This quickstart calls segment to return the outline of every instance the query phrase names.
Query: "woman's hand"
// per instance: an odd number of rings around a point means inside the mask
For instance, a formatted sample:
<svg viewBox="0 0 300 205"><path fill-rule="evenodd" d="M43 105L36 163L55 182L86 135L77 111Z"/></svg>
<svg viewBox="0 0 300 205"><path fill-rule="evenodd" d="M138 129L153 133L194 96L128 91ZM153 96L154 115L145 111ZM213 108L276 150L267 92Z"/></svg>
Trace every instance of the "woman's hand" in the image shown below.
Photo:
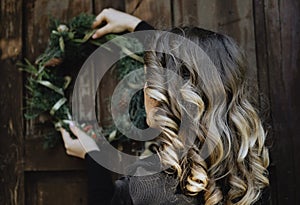
<svg viewBox="0 0 300 205"><path fill-rule="evenodd" d="M110 8L108 9L104 9L96 18L93 24L93 28L96 28L104 23L106 23L103 27L99 28L92 37L93 39L98 38L105 35L105 34L112 33L118 33L126 31L130 31L130 32L134 31L135 27L141 22L141 19L126 13Z"/></svg>
<svg viewBox="0 0 300 205"><path fill-rule="evenodd" d="M91 151L100 151L99 148L94 140L84 132L77 127L73 125L69 125L72 132L76 137L77 135L77 139L72 139L70 135L66 130L62 128L60 129L66 150L66 154L77 157L84 159L85 158L85 154Z"/></svg>

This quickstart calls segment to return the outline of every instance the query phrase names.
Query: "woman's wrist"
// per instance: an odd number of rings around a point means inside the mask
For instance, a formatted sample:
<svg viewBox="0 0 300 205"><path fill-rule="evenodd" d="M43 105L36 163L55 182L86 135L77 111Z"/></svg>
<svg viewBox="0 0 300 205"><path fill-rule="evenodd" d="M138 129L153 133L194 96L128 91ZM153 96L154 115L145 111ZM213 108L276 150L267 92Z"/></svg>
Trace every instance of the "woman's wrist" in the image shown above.
<svg viewBox="0 0 300 205"><path fill-rule="evenodd" d="M131 32L133 32L138 24L141 22L142 22L142 20L136 17L132 16L132 19L129 21L127 30Z"/></svg>
<svg viewBox="0 0 300 205"><path fill-rule="evenodd" d="M155 30L155 28L146 22L142 20L142 21L139 22L135 28L134 31L142 31L151 30Z"/></svg>

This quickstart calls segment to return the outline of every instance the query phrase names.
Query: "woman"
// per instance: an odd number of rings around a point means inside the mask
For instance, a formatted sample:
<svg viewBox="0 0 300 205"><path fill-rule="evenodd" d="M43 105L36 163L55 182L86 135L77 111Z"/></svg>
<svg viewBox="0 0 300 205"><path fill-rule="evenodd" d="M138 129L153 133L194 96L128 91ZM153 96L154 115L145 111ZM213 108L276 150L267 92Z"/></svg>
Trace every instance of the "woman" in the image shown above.
<svg viewBox="0 0 300 205"><path fill-rule="evenodd" d="M246 61L240 50L233 40L227 36L203 29L192 27L174 28L170 32L184 37L201 47L215 66L207 66L195 52L189 47L172 43L170 36L164 34L156 39L154 48L167 48L169 53L146 51L144 59L146 67L146 84L144 90L144 97L148 126L161 130L161 135L157 138L158 152L162 166L170 167L165 171L150 176L138 177L125 176L112 185L108 172L92 160L91 155L96 154L99 149L92 139L75 126L71 126L71 130L80 140L85 142L84 149L78 140L73 140L65 130L61 130L68 154L87 159L90 180L89 185L90 204L203 204L207 205L226 204L253 204L259 200L263 189L268 185L267 170L269 162L268 151L264 144L266 136L257 112L249 101L249 94L245 75L247 70ZM98 38L106 34L111 33L152 29L148 24L133 16L113 9L105 9L97 17L94 23L95 29L105 21L106 25L98 29L92 38ZM167 72L172 72L181 77L182 83L172 82L167 76ZM206 141L208 143L205 148L211 155L204 158L201 152ZM180 51L188 60L183 61L176 57ZM184 149L191 136L195 136L188 149ZM182 128L183 120L189 126ZM180 100L175 96L180 96Z"/></svg>

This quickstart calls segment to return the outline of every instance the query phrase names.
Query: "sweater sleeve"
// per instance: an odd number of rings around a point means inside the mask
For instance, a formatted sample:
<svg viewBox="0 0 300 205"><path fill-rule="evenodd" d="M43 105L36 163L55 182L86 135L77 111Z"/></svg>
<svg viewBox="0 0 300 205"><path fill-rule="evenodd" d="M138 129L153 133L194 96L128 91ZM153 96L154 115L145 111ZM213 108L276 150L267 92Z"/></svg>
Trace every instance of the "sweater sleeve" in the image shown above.
<svg viewBox="0 0 300 205"><path fill-rule="evenodd" d="M145 21L141 21L136 27L134 30L135 31L152 30L155 30L155 28L146 22Z"/></svg>
<svg viewBox="0 0 300 205"><path fill-rule="evenodd" d="M88 205L110 204L111 199L114 193L114 187L111 176L110 172L106 169L97 163L94 159L95 159L99 156L100 152L96 151L91 151L85 155L85 160L87 168L88 186Z"/></svg>
<svg viewBox="0 0 300 205"><path fill-rule="evenodd" d="M87 167L88 183L88 205L128 205L132 205L132 201L129 192L129 180L130 178L126 176L121 178L114 183L113 184L110 171L101 166L100 164L95 161L101 153L98 151L91 151L85 155L85 159Z"/></svg>

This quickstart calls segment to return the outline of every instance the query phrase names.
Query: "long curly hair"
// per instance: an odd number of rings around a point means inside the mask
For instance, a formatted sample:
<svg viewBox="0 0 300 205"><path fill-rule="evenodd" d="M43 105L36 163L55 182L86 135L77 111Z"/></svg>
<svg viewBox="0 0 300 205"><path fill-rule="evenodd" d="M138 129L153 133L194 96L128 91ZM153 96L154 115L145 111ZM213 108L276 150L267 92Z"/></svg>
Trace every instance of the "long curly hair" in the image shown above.
<svg viewBox="0 0 300 205"><path fill-rule="evenodd" d="M162 164L170 168L166 171L173 171L178 178L182 192L188 195L201 197L205 205L228 204L246 205L252 204L258 200L264 187L269 184L267 169L269 162L268 150L265 145L266 134L257 111L254 107L246 77L247 71L247 61L241 50L234 41L228 36L195 27L172 28L171 33L182 36L199 46L214 65L208 65L205 56L200 56L192 49L186 45L175 40L169 34L163 34L154 41L154 51L147 51L144 57L146 68L146 84L145 93L151 98L156 100L158 104L151 116L151 124L163 131L158 139L159 145L159 154ZM170 71L181 77L181 82L172 75L168 74ZM177 57L179 53L185 57L184 61ZM157 52L158 48L164 52Z"/></svg>

